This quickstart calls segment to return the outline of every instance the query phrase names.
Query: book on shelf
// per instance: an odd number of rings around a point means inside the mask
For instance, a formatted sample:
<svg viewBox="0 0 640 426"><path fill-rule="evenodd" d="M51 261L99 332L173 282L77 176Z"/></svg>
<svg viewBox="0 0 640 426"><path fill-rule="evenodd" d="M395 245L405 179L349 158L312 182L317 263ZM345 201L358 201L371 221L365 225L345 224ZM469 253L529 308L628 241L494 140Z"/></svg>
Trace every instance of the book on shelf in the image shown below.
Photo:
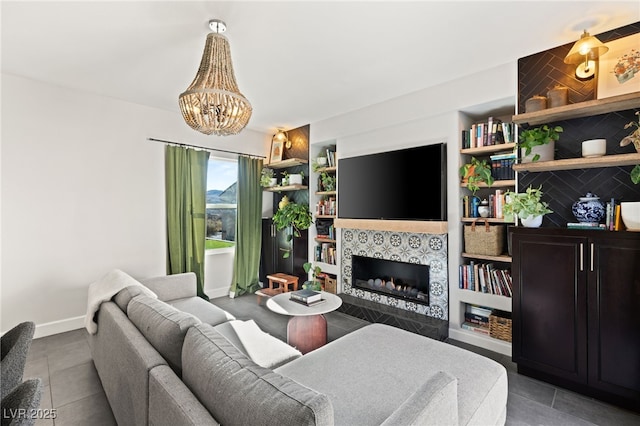
<svg viewBox="0 0 640 426"><path fill-rule="evenodd" d="M318 301L322 299L322 294L316 291L308 289L303 289L301 290L294 291L290 293L290 299L301 302L309 304Z"/></svg>
<svg viewBox="0 0 640 426"><path fill-rule="evenodd" d="M504 144L505 143L511 143L515 141L514 132L515 134L515 127L513 123L508 122L504 122L498 118L494 117L488 117L486 122L474 123L468 128L461 131L461 144L463 149L474 148Z"/></svg>
<svg viewBox="0 0 640 426"><path fill-rule="evenodd" d="M489 326L485 326L478 324L466 322L461 323L461 328L489 336L490 335L490 331Z"/></svg>
<svg viewBox="0 0 640 426"><path fill-rule="evenodd" d="M605 224L593 223L567 223L567 228L570 229L576 229L597 230L607 230L607 225Z"/></svg>
<svg viewBox="0 0 640 426"><path fill-rule="evenodd" d="M459 288L483 293L511 297L513 293L513 284L510 269L496 268L494 263L479 263L472 260L466 265L460 265L459 278Z"/></svg>
<svg viewBox="0 0 640 426"><path fill-rule="evenodd" d="M492 314L493 310L492 308L471 304L467 304L466 307L465 312L467 312L471 313L475 315L482 316L488 318Z"/></svg>
<svg viewBox="0 0 640 426"><path fill-rule="evenodd" d="M475 314L471 312L464 312L465 322L469 322L474 324L487 325L489 324L489 317L487 316Z"/></svg>

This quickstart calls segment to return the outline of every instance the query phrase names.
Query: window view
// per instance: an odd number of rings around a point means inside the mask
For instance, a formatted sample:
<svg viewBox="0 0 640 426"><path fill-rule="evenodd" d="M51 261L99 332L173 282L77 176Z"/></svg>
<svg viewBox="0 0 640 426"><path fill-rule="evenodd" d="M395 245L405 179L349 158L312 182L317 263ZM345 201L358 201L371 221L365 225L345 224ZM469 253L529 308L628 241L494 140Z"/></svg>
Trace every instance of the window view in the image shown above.
<svg viewBox="0 0 640 426"><path fill-rule="evenodd" d="M237 176L237 161L233 160L210 157L208 164L207 177L206 210L207 219L206 242L205 249L214 249L234 246L235 236L237 203L236 198Z"/></svg>

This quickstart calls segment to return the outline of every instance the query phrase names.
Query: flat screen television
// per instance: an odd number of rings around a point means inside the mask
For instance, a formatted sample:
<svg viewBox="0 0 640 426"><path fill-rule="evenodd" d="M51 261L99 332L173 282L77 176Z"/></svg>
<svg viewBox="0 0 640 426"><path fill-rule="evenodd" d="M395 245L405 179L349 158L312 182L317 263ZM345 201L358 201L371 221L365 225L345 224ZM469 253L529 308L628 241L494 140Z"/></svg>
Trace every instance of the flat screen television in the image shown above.
<svg viewBox="0 0 640 426"><path fill-rule="evenodd" d="M434 144L354 157L338 159L338 217L352 219L422 220L446 221L446 143Z"/></svg>

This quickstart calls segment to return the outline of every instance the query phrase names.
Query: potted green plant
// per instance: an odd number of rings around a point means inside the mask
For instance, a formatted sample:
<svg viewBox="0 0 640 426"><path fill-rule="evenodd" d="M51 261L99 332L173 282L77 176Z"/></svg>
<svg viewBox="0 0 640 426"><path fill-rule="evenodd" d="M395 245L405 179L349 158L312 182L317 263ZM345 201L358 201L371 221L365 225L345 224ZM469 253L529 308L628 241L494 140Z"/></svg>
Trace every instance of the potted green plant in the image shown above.
<svg viewBox="0 0 640 426"><path fill-rule="evenodd" d="M479 188L479 183L484 182L490 187L493 183L494 179L491 173L491 165L484 159L482 160L472 157L470 162L460 166L459 173L467 187L474 195Z"/></svg>
<svg viewBox="0 0 640 426"><path fill-rule="evenodd" d="M274 170L270 168L264 167L261 172L260 183L262 187L271 187L276 185L277 181L277 180L274 176Z"/></svg>
<svg viewBox="0 0 640 426"><path fill-rule="evenodd" d="M632 121L626 124L623 128L627 129L635 126L635 130L630 134L621 140L620 146L625 146L631 144L633 144L636 150L636 152L640 153L640 111L636 111L635 115L639 116L638 121ZM634 184L640 184L640 164L635 166L632 170L630 175L631 179Z"/></svg>
<svg viewBox="0 0 640 426"><path fill-rule="evenodd" d="M321 267L317 266L314 267L312 263L307 262L303 264L304 271L308 274L311 270L313 279L311 281L307 280L302 285L303 289L308 289L316 291L322 291L322 284L319 279L322 273Z"/></svg>
<svg viewBox="0 0 640 426"><path fill-rule="evenodd" d="M322 187L321 191L334 191L336 188L336 179L335 175L326 172L322 172L320 175L320 179Z"/></svg>
<svg viewBox="0 0 640 426"><path fill-rule="evenodd" d="M278 230L286 229L288 233L287 236L287 241L291 241L295 237L300 237L300 231L308 229L313 222L312 219L312 215L307 205L289 201L285 195L279 204L279 208L274 215L272 220ZM290 250L284 249L280 249L283 250L283 258L288 258L290 254Z"/></svg>
<svg viewBox="0 0 640 426"><path fill-rule="evenodd" d="M528 227L539 227L542 222L543 215L554 212L548 207L548 203L541 200L543 193L541 190L542 186L535 188L529 186L524 192L520 193L509 191L505 192L505 203L503 207L504 218L508 221L514 221L514 215L519 217L523 226Z"/></svg>
<svg viewBox="0 0 640 426"><path fill-rule="evenodd" d="M319 155L314 159L312 161L312 170L315 172L319 171L322 167L323 168L327 166L327 157L324 155Z"/></svg>
<svg viewBox="0 0 640 426"><path fill-rule="evenodd" d="M550 161L554 159L555 141L559 140L559 135L564 129L560 126L551 127L546 125L522 131L519 138L518 146L521 150L522 162Z"/></svg>

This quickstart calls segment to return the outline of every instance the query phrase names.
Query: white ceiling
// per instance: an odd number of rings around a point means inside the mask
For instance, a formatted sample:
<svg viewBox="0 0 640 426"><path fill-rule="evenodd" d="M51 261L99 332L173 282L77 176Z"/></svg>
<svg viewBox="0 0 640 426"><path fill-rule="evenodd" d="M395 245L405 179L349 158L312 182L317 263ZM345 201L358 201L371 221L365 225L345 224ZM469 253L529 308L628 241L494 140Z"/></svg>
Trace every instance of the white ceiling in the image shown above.
<svg viewBox="0 0 640 426"><path fill-rule="evenodd" d="M515 62L519 58L577 40L584 27L596 34L640 20L640 1L570 1L466 1L360 1L356 2L266 1L193 2L187 1L83 1L61 2L2 1L2 71L122 100L178 112L177 97L191 82L197 70L208 31L208 20L214 18L226 21L236 77L240 89L253 105L253 116L247 128L272 133L276 127L292 128L321 120L502 64Z"/></svg>

